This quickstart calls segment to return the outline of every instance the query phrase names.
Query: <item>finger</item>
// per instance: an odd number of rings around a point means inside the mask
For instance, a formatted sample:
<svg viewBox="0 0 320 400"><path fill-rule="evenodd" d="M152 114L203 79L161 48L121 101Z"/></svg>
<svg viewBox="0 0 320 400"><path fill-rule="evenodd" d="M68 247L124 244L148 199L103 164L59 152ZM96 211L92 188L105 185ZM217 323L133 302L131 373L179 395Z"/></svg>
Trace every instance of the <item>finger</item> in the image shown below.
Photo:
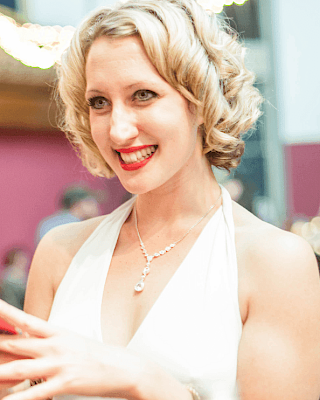
<svg viewBox="0 0 320 400"><path fill-rule="evenodd" d="M60 387L61 387L61 381L57 378L52 378L52 379L36 385L26 390L12 394L3 398L3 400L39 400L50 399L54 396L58 394L62 394Z"/></svg>
<svg viewBox="0 0 320 400"><path fill-rule="evenodd" d="M14 339L10 338L0 341L0 351L18 356L29 358L36 358L51 355L50 347L47 343L45 338L30 338Z"/></svg>
<svg viewBox="0 0 320 400"><path fill-rule="evenodd" d="M18 327L24 332L26 332L32 335L46 337L52 336L58 332L57 328L51 326L48 322L36 317L26 313L10 305L2 300L0 300L0 317L1 317L11 324Z"/></svg>
<svg viewBox="0 0 320 400"><path fill-rule="evenodd" d="M12 361L5 364L0 365L0 383L4 381L22 381L26 379L34 379L45 378L52 375L56 373L57 369L55 364L51 358L36 359L38 360L31 359L27 359Z"/></svg>

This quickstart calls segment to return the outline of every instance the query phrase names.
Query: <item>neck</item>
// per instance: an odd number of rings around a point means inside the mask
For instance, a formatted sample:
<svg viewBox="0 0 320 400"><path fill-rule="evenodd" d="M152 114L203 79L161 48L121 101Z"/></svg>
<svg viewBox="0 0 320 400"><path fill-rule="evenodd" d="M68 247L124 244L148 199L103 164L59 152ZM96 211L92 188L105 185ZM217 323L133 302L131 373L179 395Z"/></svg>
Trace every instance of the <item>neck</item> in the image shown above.
<svg viewBox="0 0 320 400"><path fill-rule="evenodd" d="M168 227L183 219L186 220L187 225L196 218L200 218L216 201L220 194L220 188L209 164L205 158L200 168L188 168L186 172L182 171L179 175L174 177L163 186L149 192L138 195L136 204L139 222L139 229L151 224L164 225Z"/></svg>

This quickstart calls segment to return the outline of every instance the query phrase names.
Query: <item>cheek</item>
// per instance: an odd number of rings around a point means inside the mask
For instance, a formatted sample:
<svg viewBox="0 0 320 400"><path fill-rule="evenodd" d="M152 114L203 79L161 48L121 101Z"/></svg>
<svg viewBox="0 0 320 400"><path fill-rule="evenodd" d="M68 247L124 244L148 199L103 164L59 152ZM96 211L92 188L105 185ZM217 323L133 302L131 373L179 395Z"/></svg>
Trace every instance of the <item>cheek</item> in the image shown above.
<svg viewBox="0 0 320 400"><path fill-rule="evenodd" d="M107 127L106 123L104 123L102 118L100 119L94 118L90 118L91 134L93 140L99 149L104 147L107 143Z"/></svg>
<svg viewBox="0 0 320 400"><path fill-rule="evenodd" d="M179 131L186 129L188 124L188 116L186 110L182 107L178 105L173 102L164 102L156 106L158 107L151 108L144 113L139 119L140 125L142 131L150 132L154 135L158 135L158 139L169 139L174 141L178 140Z"/></svg>

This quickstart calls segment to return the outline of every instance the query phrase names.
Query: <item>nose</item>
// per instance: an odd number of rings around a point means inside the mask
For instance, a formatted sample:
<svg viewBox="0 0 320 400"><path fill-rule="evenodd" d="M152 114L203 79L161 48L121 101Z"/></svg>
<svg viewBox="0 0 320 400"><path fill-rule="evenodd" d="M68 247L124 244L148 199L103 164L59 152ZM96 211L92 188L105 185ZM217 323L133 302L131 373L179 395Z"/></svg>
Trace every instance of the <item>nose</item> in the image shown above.
<svg viewBox="0 0 320 400"><path fill-rule="evenodd" d="M111 114L109 132L110 138L113 143L118 146L122 146L130 143L139 135L139 131L137 125L136 116L134 112L130 110L123 106L114 106Z"/></svg>

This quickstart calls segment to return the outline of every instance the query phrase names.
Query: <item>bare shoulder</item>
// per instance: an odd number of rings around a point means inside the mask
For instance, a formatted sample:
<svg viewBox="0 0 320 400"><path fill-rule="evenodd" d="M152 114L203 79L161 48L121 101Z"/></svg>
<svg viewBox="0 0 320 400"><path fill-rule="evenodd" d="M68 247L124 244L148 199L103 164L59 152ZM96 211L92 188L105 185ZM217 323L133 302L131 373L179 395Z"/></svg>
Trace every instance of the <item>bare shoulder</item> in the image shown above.
<svg viewBox="0 0 320 400"><path fill-rule="evenodd" d="M246 264L252 273L262 274L274 271L279 274L284 273L301 273L305 274L308 270L314 276L319 277L315 257L311 247L304 239L296 235L278 228L261 220L236 203L233 203L233 208L237 254L241 264Z"/></svg>
<svg viewBox="0 0 320 400"><path fill-rule="evenodd" d="M317 262L311 246L302 238L294 234L282 230L257 218L238 204L234 203L233 207L235 227L235 237L239 276L239 299L243 324L256 312L257 313L266 306L275 312L280 313L279 303L284 307L296 307L296 309L309 308L310 311L318 308L320 313L320 282Z"/></svg>
<svg viewBox="0 0 320 400"><path fill-rule="evenodd" d="M25 310L34 315L47 319L49 315L54 296L72 260L83 244L100 224L104 220L105 216L101 216L84 221L59 226L49 231L40 242L36 250L31 266L28 281L25 303Z"/></svg>
<svg viewBox="0 0 320 400"><path fill-rule="evenodd" d="M40 242L37 251L46 252L58 252L59 256L68 259L73 258L80 248L89 237L105 218L107 216L100 216L98 217L92 218L85 221L72 223L59 226L49 231Z"/></svg>

